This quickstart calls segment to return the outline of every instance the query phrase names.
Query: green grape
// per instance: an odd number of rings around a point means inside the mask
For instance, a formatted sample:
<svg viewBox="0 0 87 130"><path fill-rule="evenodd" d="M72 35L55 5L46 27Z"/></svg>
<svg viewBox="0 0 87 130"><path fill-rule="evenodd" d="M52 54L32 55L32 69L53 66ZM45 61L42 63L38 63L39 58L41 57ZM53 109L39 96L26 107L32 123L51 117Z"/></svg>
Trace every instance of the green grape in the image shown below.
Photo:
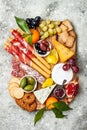
<svg viewBox="0 0 87 130"><path fill-rule="evenodd" d="M54 36L56 33L56 29L54 27L53 32Z"/></svg>
<svg viewBox="0 0 87 130"><path fill-rule="evenodd" d="M60 27L56 27L56 30L58 34L62 32L62 29Z"/></svg>
<svg viewBox="0 0 87 130"><path fill-rule="evenodd" d="M43 34L40 39L42 40L45 39Z"/></svg>
<svg viewBox="0 0 87 130"><path fill-rule="evenodd" d="M42 21L41 24L43 24L45 26L46 25L46 21Z"/></svg>
<svg viewBox="0 0 87 130"><path fill-rule="evenodd" d="M54 29L54 24L52 23L47 26L52 29L53 27Z"/></svg>
<svg viewBox="0 0 87 130"><path fill-rule="evenodd" d="M49 19L47 20L46 21L47 25L50 24L51 21Z"/></svg>
<svg viewBox="0 0 87 130"><path fill-rule="evenodd" d="M59 20L54 22L56 26L57 25L60 25L61 22Z"/></svg>
<svg viewBox="0 0 87 130"><path fill-rule="evenodd" d="M50 36L52 36L54 32L53 29L49 28L48 33L49 31Z"/></svg>
<svg viewBox="0 0 87 130"><path fill-rule="evenodd" d="M48 27L46 26L45 25L42 29L44 32L47 31Z"/></svg>
<svg viewBox="0 0 87 130"><path fill-rule="evenodd" d="M44 38L44 39L48 37L49 35L50 34L46 31L43 36Z"/></svg>
<svg viewBox="0 0 87 130"><path fill-rule="evenodd" d="M43 31L40 31L40 36L41 36L45 33Z"/></svg>
<svg viewBox="0 0 87 130"><path fill-rule="evenodd" d="M41 23L39 26L41 29L44 27L44 24Z"/></svg>

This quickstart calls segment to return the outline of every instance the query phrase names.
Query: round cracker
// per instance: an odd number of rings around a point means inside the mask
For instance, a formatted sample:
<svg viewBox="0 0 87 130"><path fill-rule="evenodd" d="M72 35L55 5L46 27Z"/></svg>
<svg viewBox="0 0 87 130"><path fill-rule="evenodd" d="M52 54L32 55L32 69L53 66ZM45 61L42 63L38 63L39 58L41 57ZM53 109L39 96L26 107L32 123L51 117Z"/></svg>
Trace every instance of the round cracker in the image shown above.
<svg viewBox="0 0 87 130"><path fill-rule="evenodd" d="M19 84L17 83L13 82L9 84L8 88L9 92L13 87L15 87L19 88Z"/></svg>
<svg viewBox="0 0 87 130"><path fill-rule="evenodd" d="M9 92L12 97L14 98L14 91L19 87L12 87Z"/></svg>
<svg viewBox="0 0 87 130"><path fill-rule="evenodd" d="M12 77L9 82L9 83L13 83L14 82L20 84L20 78L14 77Z"/></svg>
<svg viewBox="0 0 87 130"><path fill-rule="evenodd" d="M23 92L22 88L18 88L16 89L15 89L14 93L14 97L17 99L19 99L23 97L24 96L24 92Z"/></svg>

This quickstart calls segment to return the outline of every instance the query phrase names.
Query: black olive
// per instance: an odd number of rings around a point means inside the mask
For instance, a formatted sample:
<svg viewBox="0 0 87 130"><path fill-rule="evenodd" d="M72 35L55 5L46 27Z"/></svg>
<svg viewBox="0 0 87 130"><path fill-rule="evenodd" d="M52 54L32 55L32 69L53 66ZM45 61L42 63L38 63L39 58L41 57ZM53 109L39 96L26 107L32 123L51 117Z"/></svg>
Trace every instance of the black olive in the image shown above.
<svg viewBox="0 0 87 130"><path fill-rule="evenodd" d="M40 50L40 43L37 42L35 45L36 50Z"/></svg>
<svg viewBox="0 0 87 130"><path fill-rule="evenodd" d="M38 50L38 53L42 55L45 55L46 53L46 51Z"/></svg>

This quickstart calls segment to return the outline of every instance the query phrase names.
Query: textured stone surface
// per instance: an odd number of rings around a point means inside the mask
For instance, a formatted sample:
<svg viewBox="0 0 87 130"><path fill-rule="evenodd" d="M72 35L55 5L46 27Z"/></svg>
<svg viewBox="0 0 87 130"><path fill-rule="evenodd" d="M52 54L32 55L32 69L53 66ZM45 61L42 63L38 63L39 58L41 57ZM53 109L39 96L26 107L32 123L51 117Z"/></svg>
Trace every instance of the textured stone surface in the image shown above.
<svg viewBox="0 0 87 130"><path fill-rule="evenodd" d="M0 130L87 130L87 40L87 0L39 0L0 0ZM7 89L8 82L11 76L10 74L11 70L11 56L5 51L3 47L4 43L5 42L7 37L10 33L9 30L13 27L17 27L16 23L15 22L14 16L17 16L25 18L28 17L33 17L37 15L39 15L43 18L48 18L56 20L58 19L62 20L67 18L71 20L74 26L78 36L78 50L77 55L78 63L80 66L81 70L79 74L80 76L80 92L78 96L75 101L70 105L73 109L72 111L68 112L68 114L67 118L61 119L56 119L53 114L54 113L48 112L46 112L43 119L34 127L33 124L33 118L35 114L36 113L29 113L20 109L19 108L15 103L13 99L10 96Z"/></svg>

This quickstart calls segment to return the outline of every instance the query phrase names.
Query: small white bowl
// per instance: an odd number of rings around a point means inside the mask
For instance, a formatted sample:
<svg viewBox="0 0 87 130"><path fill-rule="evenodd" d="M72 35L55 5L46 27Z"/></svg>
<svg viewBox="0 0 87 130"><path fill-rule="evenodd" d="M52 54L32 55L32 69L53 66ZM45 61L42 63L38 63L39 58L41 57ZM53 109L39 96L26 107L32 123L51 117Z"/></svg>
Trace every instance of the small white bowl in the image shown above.
<svg viewBox="0 0 87 130"><path fill-rule="evenodd" d="M49 44L50 51L47 51L46 54L39 54L36 49L34 44L34 47L33 45L35 53L39 56L41 57L45 57L50 54L51 50L52 47L50 42L48 42ZM39 40L38 43L39 43L43 40Z"/></svg>
<svg viewBox="0 0 87 130"><path fill-rule="evenodd" d="M35 81L34 89L30 91L23 90L25 89L23 87L22 89L23 91L27 93L30 93L34 91L35 89L36 91L37 86L37 82L36 78L30 75L26 75L22 77L20 81L21 83L21 81L25 76L27 78L32 77ZM27 85L26 84L26 86L27 86Z"/></svg>

